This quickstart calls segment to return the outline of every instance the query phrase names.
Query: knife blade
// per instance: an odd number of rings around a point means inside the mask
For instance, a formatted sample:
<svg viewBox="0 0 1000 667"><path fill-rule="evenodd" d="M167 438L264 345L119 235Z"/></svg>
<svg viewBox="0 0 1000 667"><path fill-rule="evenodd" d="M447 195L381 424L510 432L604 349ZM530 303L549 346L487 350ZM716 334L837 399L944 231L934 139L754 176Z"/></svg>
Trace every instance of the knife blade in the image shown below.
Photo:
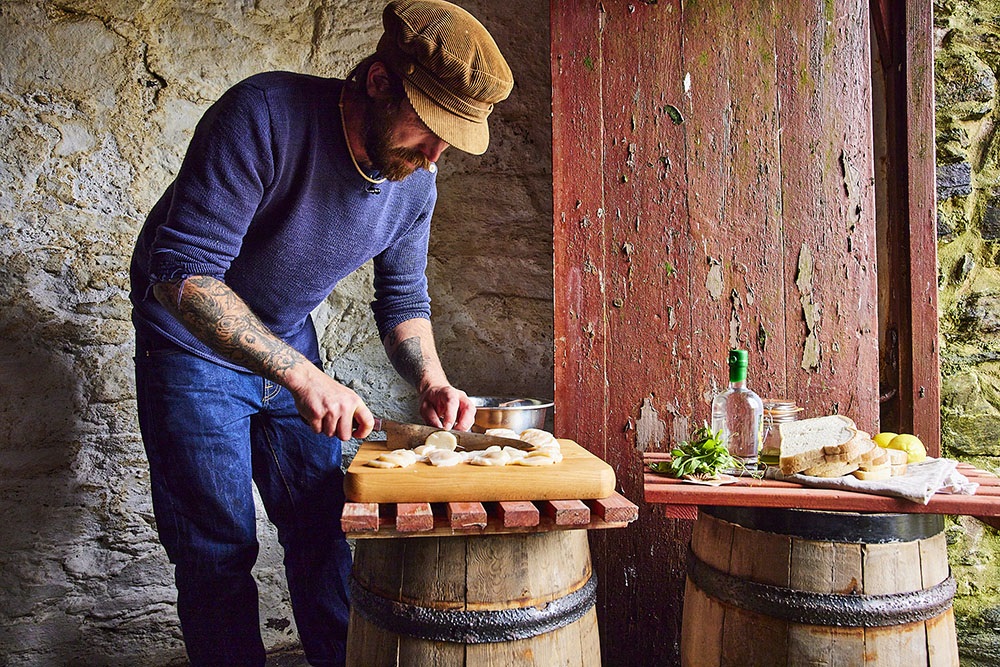
<svg viewBox="0 0 1000 667"><path fill-rule="evenodd" d="M395 445L411 449L424 443L430 434L441 431L449 432L455 436L461 448L471 451L479 451L484 450L491 446L508 446L527 451L533 449L530 444L518 439L481 434L468 431L449 430L429 426L406 423L376 417L373 431L384 431L388 439L393 441Z"/></svg>

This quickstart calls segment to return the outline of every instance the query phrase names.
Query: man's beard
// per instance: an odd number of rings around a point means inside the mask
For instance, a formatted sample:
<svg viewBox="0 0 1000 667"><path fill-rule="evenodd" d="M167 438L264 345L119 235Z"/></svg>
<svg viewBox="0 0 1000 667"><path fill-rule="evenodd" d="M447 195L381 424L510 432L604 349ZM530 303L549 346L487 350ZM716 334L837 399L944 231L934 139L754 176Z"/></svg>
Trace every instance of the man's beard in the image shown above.
<svg viewBox="0 0 1000 667"><path fill-rule="evenodd" d="M382 176L391 181L402 181L418 168L429 169L431 163L424 154L416 150L398 147L393 144L392 131L393 123L397 116L402 99L398 103L369 99L365 119L365 150L372 165Z"/></svg>

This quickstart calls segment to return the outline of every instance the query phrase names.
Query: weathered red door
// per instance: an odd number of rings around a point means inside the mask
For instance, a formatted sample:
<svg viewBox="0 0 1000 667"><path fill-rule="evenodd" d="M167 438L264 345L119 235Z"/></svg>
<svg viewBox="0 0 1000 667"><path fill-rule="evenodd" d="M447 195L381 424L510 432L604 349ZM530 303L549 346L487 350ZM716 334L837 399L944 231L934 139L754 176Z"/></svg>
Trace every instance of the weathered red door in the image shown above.
<svg viewBox="0 0 1000 667"><path fill-rule="evenodd" d="M561 0L552 2L553 157L555 246L556 430L604 457L616 470L624 494L641 505L640 519L625 530L595 531L592 542L598 576L603 655L606 665L663 665L677 662L684 569L691 521L669 518L670 508L647 506L642 501L642 450L668 449L708 416L711 398L726 382L725 355L732 346L750 350L750 383L762 396L794 399L811 415L846 413L867 430L878 426L878 364L868 2L857 0L698 0Z"/></svg>

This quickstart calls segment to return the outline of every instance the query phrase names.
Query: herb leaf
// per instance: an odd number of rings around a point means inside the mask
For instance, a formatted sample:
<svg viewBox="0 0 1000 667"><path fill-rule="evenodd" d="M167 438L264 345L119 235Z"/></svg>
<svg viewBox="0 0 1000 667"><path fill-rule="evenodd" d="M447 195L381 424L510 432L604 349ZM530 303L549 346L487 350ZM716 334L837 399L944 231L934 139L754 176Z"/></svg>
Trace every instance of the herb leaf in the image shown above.
<svg viewBox="0 0 1000 667"><path fill-rule="evenodd" d="M694 430L689 441L682 442L671 451L671 460L653 462L649 464L650 469L659 472L668 473L679 478L689 475L703 475L712 477L724 470L742 467L741 462L731 456L723 439L721 430L714 432L706 423Z"/></svg>

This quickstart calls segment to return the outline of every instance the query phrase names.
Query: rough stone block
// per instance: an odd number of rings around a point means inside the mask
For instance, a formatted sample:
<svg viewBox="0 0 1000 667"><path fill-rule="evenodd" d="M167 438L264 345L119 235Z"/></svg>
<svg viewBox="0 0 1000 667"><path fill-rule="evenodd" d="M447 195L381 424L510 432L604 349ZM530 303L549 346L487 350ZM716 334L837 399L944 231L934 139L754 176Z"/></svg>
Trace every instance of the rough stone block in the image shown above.
<svg viewBox="0 0 1000 667"><path fill-rule="evenodd" d="M1000 240L1000 191L994 191L993 196L990 197L985 207L981 224L981 235L984 240L995 241Z"/></svg>
<svg viewBox="0 0 1000 667"><path fill-rule="evenodd" d="M955 196L969 195L972 191L971 180L971 166L967 161L951 164L939 165L936 170L937 190L936 196L938 201L945 200Z"/></svg>

